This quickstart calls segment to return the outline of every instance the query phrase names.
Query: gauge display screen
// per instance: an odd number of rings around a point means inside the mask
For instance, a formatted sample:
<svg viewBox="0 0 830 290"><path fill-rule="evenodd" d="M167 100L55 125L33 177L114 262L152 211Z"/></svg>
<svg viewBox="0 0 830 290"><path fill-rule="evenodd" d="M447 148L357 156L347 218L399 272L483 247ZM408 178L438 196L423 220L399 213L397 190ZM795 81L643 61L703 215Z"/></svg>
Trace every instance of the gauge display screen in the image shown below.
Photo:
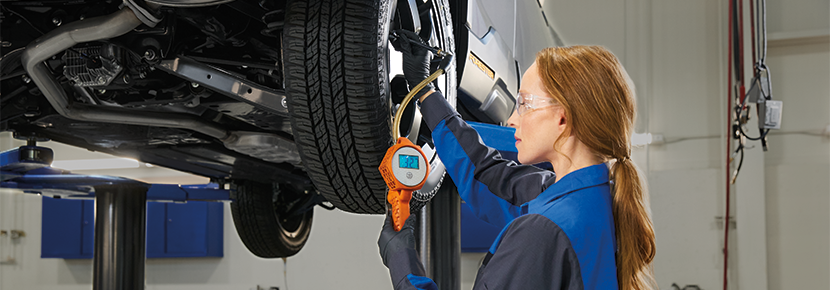
<svg viewBox="0 0 830 290"><path fill-rule="evenodd" d="M411 155L400 154L399 157L399 167L404 168L415 169L419 169L419 156Z"/></svg>

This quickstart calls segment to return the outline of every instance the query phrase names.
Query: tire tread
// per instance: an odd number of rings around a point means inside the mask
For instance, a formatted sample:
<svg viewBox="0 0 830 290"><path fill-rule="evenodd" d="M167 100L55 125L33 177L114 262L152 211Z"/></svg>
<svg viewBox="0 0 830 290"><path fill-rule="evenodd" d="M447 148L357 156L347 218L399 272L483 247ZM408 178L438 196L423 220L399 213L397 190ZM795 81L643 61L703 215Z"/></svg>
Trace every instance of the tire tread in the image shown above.
<svg viewBox="0 0 830 290"><path fill-rule="evenodd" d="M378 102L378 96L385 100L385 93L379 90L378 60L365 57L371 55L377 55L377 1L325 0L321 1L296 1L289 3L287 11L285 38L287 89L295 138L308 171L321 193L338 208L355 213L384 213L385 185L376 167L391 142L388 121L384 119L390 114L386 102Z"/></svg>

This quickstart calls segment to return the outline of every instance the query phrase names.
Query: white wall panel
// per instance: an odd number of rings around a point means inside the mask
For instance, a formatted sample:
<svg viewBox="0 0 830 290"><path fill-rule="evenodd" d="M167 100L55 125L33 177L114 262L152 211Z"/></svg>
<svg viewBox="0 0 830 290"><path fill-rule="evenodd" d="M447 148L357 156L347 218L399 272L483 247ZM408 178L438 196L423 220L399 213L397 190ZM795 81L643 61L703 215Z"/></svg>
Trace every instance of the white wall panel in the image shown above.
<svg viewBox="0 0 830 290"><path fill-rule="evenodd" d="M722 171L718 169L695 169L693 170L674 170L652 171L648 177L652 202L653 219L657 240L657 254L654 265L656 278L661 289L671 289L671 284L676 283L681 287L692 284L698 285L703 289L718 289L722 275L722 256L719 249L723 246L722 236L723 230L713 217L722 214L716 205L722 202L723 185L711 181L721 179Z"/></svg>
<svg viewBox="0 0 830 290"><path fill-rule="evenodd" d="M767 28L769 33L808 31L820 30L827 31L830 27L830 1L824 0L767 0L767 13L768 23Z"/></svg>
<svg viewBox="0 0 830 290"><path fill-rule="evenodd" d="M766 177L768 262L769 289L830 289L830 282L827 277L830 272L830 138L821 136L825 127L830 123L830 61L830 42L771 47L767 63L773 73L773 97L785 103L781 130L769 137L770 150L766 154Z"/></svg>
<svg viewBox="0 0 830 290"><path fill-rule="evenodd" d="M830 176L830 165L800 164L798 165L786 165L768 166L766 175L767 197L767 228L769 289L830 289L827 277L830 272L830 228L828 224L830 209L830 188L827 181Z"/></svg>

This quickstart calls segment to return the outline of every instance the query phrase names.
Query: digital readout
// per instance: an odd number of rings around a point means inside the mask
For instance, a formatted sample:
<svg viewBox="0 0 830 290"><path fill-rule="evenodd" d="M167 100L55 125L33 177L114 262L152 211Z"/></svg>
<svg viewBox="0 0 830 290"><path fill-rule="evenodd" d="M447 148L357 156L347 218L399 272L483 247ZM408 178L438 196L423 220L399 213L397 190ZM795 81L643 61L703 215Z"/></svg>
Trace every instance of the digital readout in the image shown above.
<svg viewBox="0 0 830 290"><path fill-rule="evenodd" d="M399 157L399 167L403 168L418 169L419 169L419 156L409 155L400 154Z"/></svg>

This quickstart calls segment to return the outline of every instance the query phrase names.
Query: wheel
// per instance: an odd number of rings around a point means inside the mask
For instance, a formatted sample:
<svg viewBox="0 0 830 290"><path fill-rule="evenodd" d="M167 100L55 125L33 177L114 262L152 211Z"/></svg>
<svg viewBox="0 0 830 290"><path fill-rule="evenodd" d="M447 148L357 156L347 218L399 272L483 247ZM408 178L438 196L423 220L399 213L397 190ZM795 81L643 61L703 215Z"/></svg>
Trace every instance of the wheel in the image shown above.
<svg viewBox="0 0 830 290"><path fill-rule="evenodd" d="M287 4L283 41L285 80L293 131L304 166L319 192L336 207L347 212L378 214L384 213L387 188L377 168L387 149L394 144L390 130L392 114L403 97L400 92L402 77L390 67L401 62L400 54L392 50L387 37L392 29L402 28L414 31L415 23L421 22L419 34L431 45L454 53L454 42L448 5L445 0L412 1L420 6L411 9L406 1L382 0L294 0ZM417 211L440 186L445 170L431 147L431 138L421 121L420 113L410 104L405 115L401 131L407 133L409 138L425 149L432 167L427 183L413 201L412 208ZM455 106L456 79L454 63L435 83L451 104Z"/></svg>
<svg viewBox="0 0 830 290"><path fill-rule="evenodd" d="M301 212L296 211L296 205L301 204L307 194L295 189L288 185L268 184L249 181L240 181L233 184L232 191L234 193L231 204L231 211L235 227L240 238L248 250L258 257L269 258L289 257L297 253L304 245L309 236L312 223L313 207Z"/></svg>

